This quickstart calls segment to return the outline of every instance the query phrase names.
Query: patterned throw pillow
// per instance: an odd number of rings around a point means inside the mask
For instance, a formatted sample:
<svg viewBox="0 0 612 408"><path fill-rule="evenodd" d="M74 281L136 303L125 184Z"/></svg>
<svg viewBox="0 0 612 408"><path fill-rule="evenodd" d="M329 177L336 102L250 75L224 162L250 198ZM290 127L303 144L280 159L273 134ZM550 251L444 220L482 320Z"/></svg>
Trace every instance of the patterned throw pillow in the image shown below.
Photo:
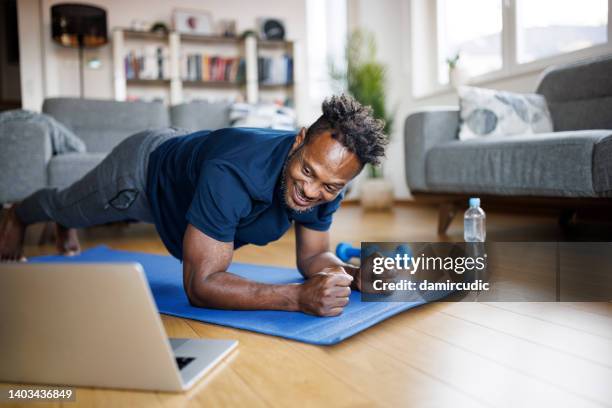
<svg viewBox="0 0 612 408"><path fill-rule="evenodd" d="M523 94L473 87L461 86L458 90L460 102L460 124L459 139L464 140L492 136L505 136L551 132L553 128L551 116L545 98L537 94Z"/></svg>

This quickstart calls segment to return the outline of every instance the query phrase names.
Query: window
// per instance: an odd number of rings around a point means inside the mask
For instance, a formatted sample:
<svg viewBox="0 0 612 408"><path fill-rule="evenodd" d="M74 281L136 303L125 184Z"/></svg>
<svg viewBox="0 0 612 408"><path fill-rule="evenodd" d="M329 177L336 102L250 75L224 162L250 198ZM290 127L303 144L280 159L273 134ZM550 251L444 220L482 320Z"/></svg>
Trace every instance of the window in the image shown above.
<svg viewBox="0 0 612 408"><path fill-rule="evenodd" d="M347 34L347 0L306 0L306 17L308 48L308 89L312 115L316 119L320 113L321 102L327 97L332 94L333 82L330 76L330 63L339 68L343 67Z"/></svg>
<svg viewBox="0 0 612 408"><path fill-rule="evenodd" d="M608 0L591 0L569 1L547 0L517 0L516 8L517 14L517 59L520 64L551 56L586 48L608 42L607 34Z"/></svg>
<svg viewBox="0 0 612 408"><path fill-rule="evenodd" d="M568 62L578 59L612 52L612 30L609 26L611 0L410 0L413 93L418 98L447 90L449 79L449 63L459 52L462 71L475 83L542 69L549 65Z"/></svg>
<svg viewBox="0 0 612 408"><path fill-rule="evenodd" d="M452 58L460 53L461 63L471 77L502 69L502 4L501 0L438 0L438 79L441 84L448 83L448 66L447 59Z"/></svg>

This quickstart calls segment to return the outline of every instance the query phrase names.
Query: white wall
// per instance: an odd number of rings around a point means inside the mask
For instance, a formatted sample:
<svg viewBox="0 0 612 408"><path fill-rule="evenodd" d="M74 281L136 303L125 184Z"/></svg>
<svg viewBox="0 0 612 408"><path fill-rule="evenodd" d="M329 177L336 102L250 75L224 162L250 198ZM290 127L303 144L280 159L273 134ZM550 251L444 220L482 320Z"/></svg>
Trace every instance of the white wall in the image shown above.
<svg viewBox="0 0 612 408"><path fill-rule="evenodd" d="M306 60L304 52L306 37L305 10L305 0L262 0L254 1L232 0L177 0L167 1L145 0L94 0L86 2L107 9L109 36L114 27L129 27L133 20L162 21L171 26L172 11L176 8L182 8L209 11L215 21L222 19L236 19L238 33L248 29L255 29L256 17L275 17L285 21L286 38L296 41L296 82L296 105L307 107L308 103L302 103L307 97L307 90L300 85L307 82L301 77L306 74ZM40 8L42 16L42 59L44 82L43 93L45 97L62 96L79 96L77 50L60 47L52 41L50 33L50 7L54 4L64 2L64 0L19 0L21 10L22 2L40 1ZM103 62L100 69L85 68L85 98L113 98L112 65L112 47L110 43L106 47L85 51L85 61L96 56ZM309 112L298 112L299 117L309 117ZM27 34L20 32L20 40Z"/></svg>
<svg viewBox="0 0 612 408"><path fill-rule="evenodd" d="M20 70L21 92L22 108L39 112L44 98L44 78L42 54L42 40L40 22L41 21L39 0L18 0L18 21L20 56Z"/></svg>
<svg viewBox="0 0 612 408"><path fill-rule="evenodd" d="M449 92L428 97L415 99L412 95L413 86L411 73L413 59L427 57L422 55L412 55L411 42L410 2L406 0L350 0L349 4L349 29L360 26L373 32L377 41L379 59L388 66L388 81L387 86L389 107L397 106L391 141L387 153L387 160L384 167L385 177L392 181L398 199L407 199L411 197L406 184L404 165L404 143L403 138L404 122L409 113L428 106L441 105L458 105L456 94ZM541 70L511 78L485 83L477 86L520 92L534 92ZM431 22L422 22L422 24L434 24Z"/></svg>
<svg viewBox="0 0 612 408"><path fill-rule="evenodd" d="M310 109L313 115L305 120L304 124L311 123L318 118L321 113L321 103L334 92L336 85L329 75L330 62L338 69L344 69L346 40L347 36L347 2L343 0L306 0L307 10L306 20L307 24L308 48L308 85Z"/></svg>
<svg viewBox="0 0 612 408"><path fill-rule="evenodd" d="M403 128L403 121L410 93L409 76L405 69L405 54L402 49L402 27L404 23L402 12L406 2L401 0L381 0L377 1L363 0L353 0L348 3L349 9L349 29L362 28L372 32L376 38L378 59L387 66L387 99L390 110L396 112L390 142L387 151L387 159L384 165L384 176L393 182L396 197L403 198L410 197L406 186L403 167L404 159L402 134ZM366 175L362 174L357 181L357 185ZM350 198L356 196L351 193ZM359 191L358 187L353 191Z"/></svg>

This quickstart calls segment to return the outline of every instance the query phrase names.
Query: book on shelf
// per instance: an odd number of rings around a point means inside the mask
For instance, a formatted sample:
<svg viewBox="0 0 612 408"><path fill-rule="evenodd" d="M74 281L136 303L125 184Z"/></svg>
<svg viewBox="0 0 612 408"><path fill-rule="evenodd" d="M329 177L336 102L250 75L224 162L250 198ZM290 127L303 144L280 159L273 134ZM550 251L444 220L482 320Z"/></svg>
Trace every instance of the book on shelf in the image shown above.
<svg viewBox="0 0 612 408"><path fill-rule="evenodd" d="M124 58L125 76L127 80L135 79L148 80L170 79L169 58L168 46L163 46L147 45L142 48L128 51Z"/></svg>
<svg viewBox="0 0 612 408"><path fill-rule="evenodd" d="M242 83L244 82L246 66L244 58L236 57L227 57L195 53L196 54L185 54L181 59L181 76L184 80L198 82L219 82Z"/></svg>
<svg viewBox="0 0 612 408"><path fill-rule="evenodd" d="M282 56L272 57L258 57L258 70L259 82L264 85L289 85L293 83L293 58L289 55L286 54Z"/></svg>

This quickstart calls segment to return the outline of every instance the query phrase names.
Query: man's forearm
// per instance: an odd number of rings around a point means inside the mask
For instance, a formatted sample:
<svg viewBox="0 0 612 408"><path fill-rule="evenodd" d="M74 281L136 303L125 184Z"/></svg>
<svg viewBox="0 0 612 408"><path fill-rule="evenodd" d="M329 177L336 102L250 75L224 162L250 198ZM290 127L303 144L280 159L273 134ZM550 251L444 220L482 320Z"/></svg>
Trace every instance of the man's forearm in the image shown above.
<svg viewBox="0 0 612 408"><path fill-rule="evenodd" d="M254 310L258 309L295 311L299 311L299 295L300 285L276 285L266 284L250 281L228 272L216 272L199 281L191 282L186 290L190 301L194 306L227 309Z"/></svg>
<svg viewBox="0 0 612 408"><path fill-rule="evenodd" d="M316 273L320 272L326 268L339 266L345 268L350 266L350 265L340 260L335 254L330 251L326 251L315 255L299 263L298 266L300 272L305 278L309 278ZM346 271L350 273L347 269Z"/></svg>

